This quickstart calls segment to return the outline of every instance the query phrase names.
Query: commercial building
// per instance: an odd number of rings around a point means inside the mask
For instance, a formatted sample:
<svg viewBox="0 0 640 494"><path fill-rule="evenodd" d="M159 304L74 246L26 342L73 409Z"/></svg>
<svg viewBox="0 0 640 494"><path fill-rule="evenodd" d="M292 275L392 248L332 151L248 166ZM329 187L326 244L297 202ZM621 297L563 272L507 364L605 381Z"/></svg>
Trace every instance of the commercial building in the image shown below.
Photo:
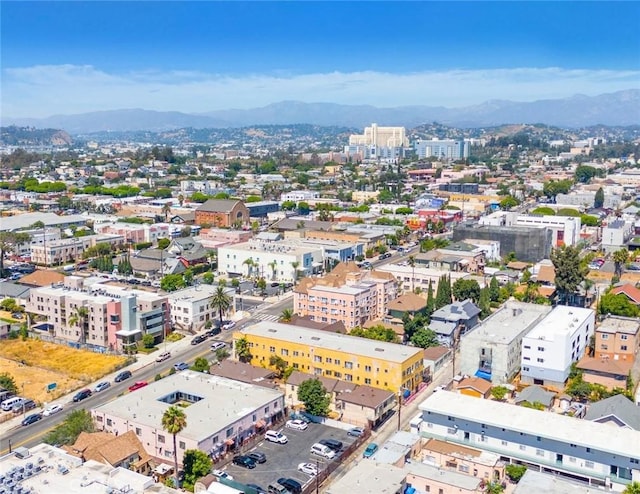
<svg viewBox="0 0 640 494"><path fill-rule="evenodd" d="M552 232L552 244L553 248L565 245L575 245L580 241L581 221L580 217L541 215L532 215L520 214L512 212L499 211L479 219L479 225L502 226L511 227L515 226L526 227L541 227L550 229Z"/></svg>
<svg viewBox="0 0 640 494"><path fill-rule="evenodd" d="M308 328L293 325L267 322L261 322L234 333L234 352L239 339L244 338L248 341L252 365L268 366L271 356L276 355L284 359L291 368L319 377L324 376L397 392L406 391L410 393L416 391L423 380L423 370L422 349Z"/></svg>
<svg viewBox="0 0 640 494"><path fill-rule="evenodd" d="M617 428L572 417L490 400L483 400L446 391L440 391L431 395L419 405L423 421L420 427L421 435L496 453L506 461L524 464L529 468L587 482L596 488L613 486L618 492L631 482L640 480L640 431Z"/></svg>
<svg viewBox="0 0 640 494"><path fill-rule="evenodd" d="M100 283L85 287L83 278L68 275L62 284L47 287L35 288L30 291L27 311L42 317L46 321L33 325L34 329L46 332L52 338L74 344L119 351L134 345L145 334L151 334L157 343L162 341L170 326L170 309L166 296L140 290L132 290Z"/></svg>
<svg viewBox="0 0 640 494"><path fill-rule="evenodd" d="M169 302L171 318L172 323L177 327L183 329L198 331L202 330L208 321L218 320L219 316L218 311L211 303L211 299L219 287L216 285L198 284L200 285L169 293L167 297ZM232 287L225 290L232 299L236 291Z"/></svg>
<svg viewBox="0 0 640 494"><path fill-rule="evenodd" d="M434 157L440 159L457 160L469 158L469 143L463 140L426 140L418 139L414 144L415 151L419 159Z"/></svg>
<svg viewBox="0 0 640 494"><path fill-rule="evenodd" d="M280 210L280 204L276 201L259 201L257 202L250 202L246 204L247 209L251 218L265 218L271 213L276 212Z"/></svg>
<svg viewBox="0 0 640 494"><path fill-rule="evenodd" d="M354 134L349 137L349 146L361 146L396 147L409 147L409 141L406 135L406 131L404 127L389 127L379 126L374 123L369 127L365 127L363 134Z"/></svg>
<svg viewBox="0 0 640 494"><path fill-rule="evenodd" d="M244 441L283 418L284 396L281 391L187 370L168 377L92 409L91 414L97 428L118 435L134 431L148 453L154 457L173 461L173 437L162 428L162 417L167 408L178 403L186 405L182 410L185 414L187 426L176 437L178 462L182 464L184 451L192 449L198 449L214 456L239 449Z"/></svg>
<svg viewBox="0 0 640 494"><path fill-rule="evenodd" d="M571 365L583 356L595 329L595 312L591 309L558 305L528 333L524 337L522 341L521 382L528 384L563 387L570 373Z"/></svg>
<svg viewBox="0 0 640 494"><path fill-rule="evenodd" d="M551 306L532 304L512 300L508 300L505 304L460 339L459 345L460 353L460 370L462 374L473 375L489 380L494 384L506 384L510 382L520 369L522 350L522 340L529 331L551 311Z"/></svg>
<svg viewBox="0 0 640 494"><path fill-rule="evenodd" d="M125 247L125 237L121 235L100 234L49 241L36 244L31 246L31 261L34 263L48 266L76 261L81 259L86 250L99 244L107 244L113 249Z"/></svg>
<svg viewBox="0 0 640 494"><path fill-rule="evenodd" d="M296 202L296 203L301 201L306 202L310 200L319 199L320 197L320 193L316 191L304 190L299 190L295 191L292 191L282 194L280 198L281 202L289 201Z"/></svg>
<svg viewBox="0 0 640 494"><path fill-rule="evenodd" d="M118 222L113 223L103 223L94 225L94 230L96 233L117 235L124 237L125 243L129 243L133 244L146 242L150 242L155 245L160 238L170 238L170 225L166 223L142 224L137 224Z"/></svg>
<svg viewBox="0 0 640 494"><path fill-rule="evenodd" d="M294 290L294 312L299 315L306 316L315 321L331 323L342 322L348 330L364 325L367 321L381 319L387 314L389 302L397 297L397 284L395 279L391 274L362 270L353 262L339 263L332 271L321 277L305 278L301 280Z"/></svg>
<svg viewBox="0 0 640 494"><path fill-rule="evenodd" d="M452 284L459 279L469 278L469 273L463 272L448 272L444 273L443 271L424 267L418 267L418 264L413 268L407 265L389 264L376 267L376 271L391 274L398 280L401 289L407 292L419 288L422 292L427 293L429 288L430 283L435 294L437 291L437 286L441 277L445 274L449 276Z"/></svg>
<svg viewBox="0 0 640 494"><path fill-rule="evenodd" d="M626 222L622 220L616 220L602 226L602 248L607 253L612 253L622 248L624 248L634 232L634 227L633 222Z"/></svg>
<svg viewBox="0 0 640 494"><path fill-rule="evenodd" d="M222 227L243 226L248 224L250 218L249 211L242 201L227 199L210 199L195 209L195 223L200 226L207 225L215 227Z"/></svg>

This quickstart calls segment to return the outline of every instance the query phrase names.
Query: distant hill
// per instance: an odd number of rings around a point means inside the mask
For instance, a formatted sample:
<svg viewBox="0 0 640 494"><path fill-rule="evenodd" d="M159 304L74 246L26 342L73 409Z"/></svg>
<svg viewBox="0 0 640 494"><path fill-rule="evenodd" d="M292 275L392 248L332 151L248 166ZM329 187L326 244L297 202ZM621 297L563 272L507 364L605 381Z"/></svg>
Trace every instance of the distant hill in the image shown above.
<svg viewBox="0 0 640 494"><path fill-rule="evenodd" d="M63 146L72 144L73 141L71 137L66 131L57 129L49 128L39 129L32 127L27 127L10 126L6 127L0 127L0 144L12 146Z"/></svg>
<svg viewBox="0 0 640 494"><path fill-rule="evenodd" d="M198 114L190 114L178 112L163 112L135 109L94 112L76 115L59 115L41 119L19 119L5 118L5 122L25 126L62 128L73 134L80 134L103 131L136 131L140 130L161 131L187 127L198 128L223 128L262 125L310 124L324 126L341 126L361 128L374 122L383 125L397 125L409 128L436 121L447 125L465 128L493 126L505 124L532 124L536 123L574 128L595 125L624 126L640 124L640 89L631 89L592 97L581 95L560 99L535 101L526 103L500 100L488 101L479 105L460 108L409 106L385 108L363 105L344 105L329 103L305 103L293 101L286 101L248 110L231 109Z"/></svg>

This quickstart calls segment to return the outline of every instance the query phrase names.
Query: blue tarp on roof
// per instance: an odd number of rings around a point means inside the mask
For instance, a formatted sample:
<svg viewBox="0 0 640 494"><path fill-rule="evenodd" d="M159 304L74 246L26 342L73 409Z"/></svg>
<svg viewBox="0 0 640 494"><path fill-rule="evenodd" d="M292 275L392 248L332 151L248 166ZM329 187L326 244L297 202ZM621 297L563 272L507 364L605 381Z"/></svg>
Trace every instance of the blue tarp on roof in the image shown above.
<svg viewBox="0 0 640 494"><path fill-rule="evenodd" d="M475 376L486 380L491 381L491 373L486 372L481 370L478 370L475 374Z"/></svg>

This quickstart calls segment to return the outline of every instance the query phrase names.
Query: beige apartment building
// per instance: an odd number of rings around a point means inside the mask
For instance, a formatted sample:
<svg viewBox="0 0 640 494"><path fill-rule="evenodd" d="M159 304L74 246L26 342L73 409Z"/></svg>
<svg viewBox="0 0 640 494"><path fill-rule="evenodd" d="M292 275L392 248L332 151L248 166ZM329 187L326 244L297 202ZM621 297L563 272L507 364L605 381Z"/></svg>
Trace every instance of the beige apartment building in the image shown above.
<svg viewBox="0 0 640 494"><path fill-rule="evenodd" d="M294 291L294 312L302 316L307 316L314 321L330 323L342 322L348 330L364 325L367 321L381 319L387 314L389 302L397 297L397 283L395 278L388 273L362 270L352 262L338 264L330 273L322 277L310 277L302 279Z"/></svg>
<svg viewBox="0 0 640 494"><path fill-rule="evenodd" d="M349 137L349 146L364 146L393 147L409 147L409 141L404 127L380 127L374 123L369 127L365 127L363 135L354 134Z"/></svg>
<svg viewBox="0 0 640 494"><path fill-rule="evenodd" d="M115 235L101 234L99 235L90 235L82 237L64 239L49 241L31 246L31 260L34 264L49 266L77 261L81 259L86 250L100 243L104 243L109 245L113 248L124 247L126 238L122 235Z"/></svg>

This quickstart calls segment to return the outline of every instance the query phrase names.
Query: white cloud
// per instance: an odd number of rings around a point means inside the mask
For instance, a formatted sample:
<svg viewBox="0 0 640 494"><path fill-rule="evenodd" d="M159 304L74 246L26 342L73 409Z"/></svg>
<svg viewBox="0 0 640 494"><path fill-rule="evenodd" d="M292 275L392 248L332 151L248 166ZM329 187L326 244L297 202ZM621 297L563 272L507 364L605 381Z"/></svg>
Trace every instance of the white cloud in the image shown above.
<svg viewBox="0 0 640 494"><path fill-rule="evenodd" d="M640 71L584 70L553 68L534 68L432 71L402 74L372 72L337 72L300 75L276 74L257 74L235 77L194 71L144 71L122 74L108 73L91 66L61 65L44 65L22 68L5 68L2 72L2 115L14 117L43 117L55 114L69 114L111 109L140 108L165 111L204 112L220 109L257 107L284 100L384 106L419 105L457 107L478 104L491 99L522 101L565 97L577 94L593 95L636 87L640 78Z"/></svg>

